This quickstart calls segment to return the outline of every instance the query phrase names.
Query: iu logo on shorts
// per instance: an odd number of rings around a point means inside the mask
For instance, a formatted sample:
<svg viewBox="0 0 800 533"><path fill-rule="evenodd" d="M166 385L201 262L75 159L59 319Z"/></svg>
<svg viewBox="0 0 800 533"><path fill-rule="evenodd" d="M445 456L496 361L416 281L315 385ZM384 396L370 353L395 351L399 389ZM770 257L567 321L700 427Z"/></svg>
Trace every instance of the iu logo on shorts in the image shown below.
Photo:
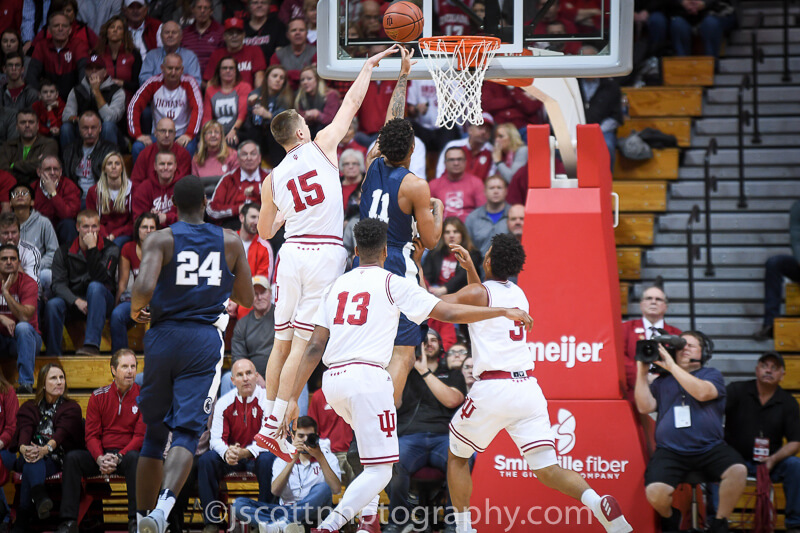
<svg viewBox="0 0 800 533"><path fill-rule="evenodd" d="M387 438L391 438L394 431L396 431L396 413L391 413L387 409L383 413L378 415L380 422L380 427L381 431L385 432Z"/></svg>
<svg viewBox="0 0 800 533"><path fill-rule="evenodd" d="M461 419L469 419L474 412L476 408L471 398L467 397L466 401L462 407L460 415Z"/></svg>

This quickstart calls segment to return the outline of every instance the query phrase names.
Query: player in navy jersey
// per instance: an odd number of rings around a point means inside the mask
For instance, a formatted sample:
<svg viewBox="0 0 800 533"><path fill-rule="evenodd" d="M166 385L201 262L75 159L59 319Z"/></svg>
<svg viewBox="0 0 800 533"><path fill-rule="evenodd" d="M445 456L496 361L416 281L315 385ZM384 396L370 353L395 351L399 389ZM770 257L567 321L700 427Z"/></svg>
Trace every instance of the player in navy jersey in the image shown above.
<svg viewBox="0 0 800 533"><path fill-rule="evenodd" d="M433 249L441 237L443 205L441 201L430 197L430 190L426 179L417 176L408 170L410 160L415 144L414 132L410 122L404 118L408 74L412 65L413 52L401 47L402 60L401 71L388 108L386 121L367 157L368 170L361 189L360 219L375 218L388 224L387 246L388 254L384 267L393 274L416 280L419 273L412 258L414 233L413 225L415 219L420 239L425 248ZM394 346L392 359L387 369L393 380L395 403L399 405L407 377L415 362L414 349L422 343L422 327L401 315Z"/></svg>
<svg viewBox="0 0 800 533"><path fill-rule="evenodd" d="M205 428L219 383L224 346L223 336L227 322L225 306L229 298L241 306L252 307L254 296L251 274L241 240L232 231L202 222L207 202L201 179L189 175L176 183L173 200L178 210L178 222L153 234L144 245L141 267L132 291L131 317L138 322L152 322L145 336L145 365L143 386L138 401L147 429L137 469L137 499L139 531L143 533L164 533L168 516L190 471L200 434ZM171 447L165 461L162 456L171 430L172 437Z"/></svg>

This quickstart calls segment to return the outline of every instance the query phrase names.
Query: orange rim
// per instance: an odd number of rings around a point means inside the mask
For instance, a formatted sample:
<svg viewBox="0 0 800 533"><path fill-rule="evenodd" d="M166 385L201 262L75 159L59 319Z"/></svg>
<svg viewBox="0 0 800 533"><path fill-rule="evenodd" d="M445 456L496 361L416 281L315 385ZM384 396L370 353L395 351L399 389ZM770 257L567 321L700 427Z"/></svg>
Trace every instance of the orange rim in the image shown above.
<svg viewBox="0 0 800 533"><path fill-rule="evenodd" d="M475 46L484 46L484 51L495 51L499 49L501 42L500 38L483 36L437 36L433 37L423 37L418 40L421 50L429 52L433 51L436 52L442 51L449 54L454 54L459 53L458 58L460 68L474 68L482 65L485 60L485 53L481 53L472 55L471 61L467 61L462 50L470 50Z"/></svg>

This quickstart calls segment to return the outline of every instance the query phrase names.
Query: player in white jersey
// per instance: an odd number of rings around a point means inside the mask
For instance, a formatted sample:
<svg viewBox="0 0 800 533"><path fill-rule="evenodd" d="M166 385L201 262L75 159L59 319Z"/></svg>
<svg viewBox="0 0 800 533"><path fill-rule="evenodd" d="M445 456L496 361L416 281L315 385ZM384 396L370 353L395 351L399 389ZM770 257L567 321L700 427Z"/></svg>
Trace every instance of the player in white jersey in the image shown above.
<svg viewBox="0 0 800 533"><path fill-rule="evenodd" d="M293 381L280 379L282 373L293 376L313 329L312 321L324 289L344 271L347 255L342 243L343 225L342 196L337 160L337 146L344 137L366 94L373 69L382 58L397 51L396 45L368 59L345 97L331 124L320 131L312 141L306 120L293 109L282 112L273 118L270 128L275 139L287 152L286 158L270 173L269 183L262 187L262 203L258 225L259 234L262 239L270 239L285 221L286 241L279 252L276 265L275 339L266 370L266 386L265 425L254 441L288 462L294 450L290 443L276 437L283 432L283 419L289 406L289 420L296 418L297 406L287 404Z"/></svg>
<svg viewBox="0 0 800 533"><path fill-rule="evenodd" d="M356 252L360 260L360 266L341 276L326 290L314 320L315 328L293 382L293 401L321 359L329 368L323 376L323 390L330 406L351 425L354 430L364 471L350 484L336 509L313 531L324 532L337 531L368 504L374 508L364 510L359 531L380 532L380 525L376 513L378 495L388 483L392 474L392 464L398 461L397 425L392 380L385 368L392 356L393 345L401 312L417 324L429 317L448 322L469 323L503 316L530 327L532 322L528 314L520 309L465 306L444 302L433 296L412 281L391 273L383 268L387 253L386 223L368 218L360 221L355 227Z"/></svg>
<svg viewBox="0 0 800 533"><path fill-rule="evenodd" d="M501 317L469 325L473 360L473 374L476 380L464 403L454 416L450 425L450 446L447 469L448 485L453 506L457 533L473 533L469 509L472 486L468 459L476 452L484 452L499 431L505 429L516 444L536 476L542 483L580 501L589 508L607 531L617 533L632 531L613 495L599 496L577 472L561 468L556 461L555 441L548 414L546 401L533 373L533 358L527 344L524 324ZM443 297L444 301L471 305L515 307L528 311L529 304L524 292L508 279L519 274L525 262L525 252L520 242L511 234L497 234L482 263L487 281L482 284L468 252L460 246L451 245L458 260L468 273L469 285L456 294Z"/></svg>

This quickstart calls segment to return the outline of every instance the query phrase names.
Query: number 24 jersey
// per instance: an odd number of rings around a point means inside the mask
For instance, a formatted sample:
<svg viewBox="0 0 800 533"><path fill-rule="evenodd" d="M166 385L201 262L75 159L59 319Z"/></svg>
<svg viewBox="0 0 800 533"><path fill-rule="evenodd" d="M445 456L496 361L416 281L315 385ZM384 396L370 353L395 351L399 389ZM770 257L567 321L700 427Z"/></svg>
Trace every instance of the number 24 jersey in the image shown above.
<svg viewBox="0 0 800 533"><path fill-rule="evenodd" d="M418 325L423 322L440 300L423 289L414 282L393 274L378 266L366 266L357 268L341 276L326 289L314 320L315 324L327 328L331 333L323 358L323 363L329 367L354 362L370 363L386 367L390 361L401 312Z"/></svg>

